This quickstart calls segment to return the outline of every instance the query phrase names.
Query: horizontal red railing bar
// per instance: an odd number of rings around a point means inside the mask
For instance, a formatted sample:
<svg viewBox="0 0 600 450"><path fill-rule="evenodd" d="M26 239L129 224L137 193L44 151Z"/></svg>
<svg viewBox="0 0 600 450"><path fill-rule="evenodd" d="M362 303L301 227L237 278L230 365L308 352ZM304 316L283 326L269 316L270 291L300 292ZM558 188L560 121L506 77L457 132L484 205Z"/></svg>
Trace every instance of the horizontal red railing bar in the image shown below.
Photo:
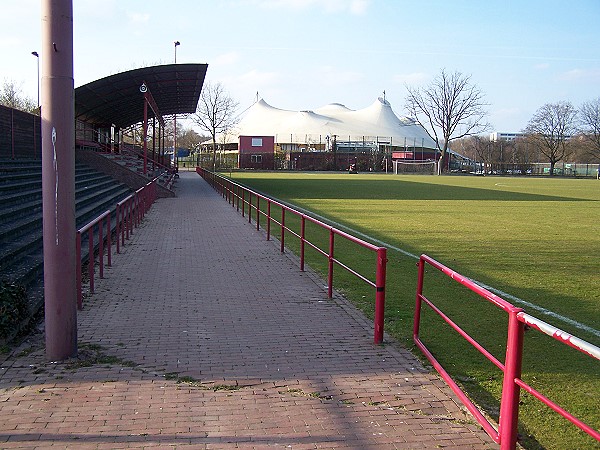
<svg viewBox="0 0 600 450"><path fill-rule="evenodd" d="M98 223L109 215L110 215L110 210L108 210L103 213L82 227L78 230L79 233L83 233Z"/></svg>
<svg viewBox="0 0 600 450"><path fill-rule="evenodd" d="M489 436L497 443L499 443L499 435L496 429L481 412L478 408L463 391L433 355L421 340L415 340L415 344L421 351L444 380L478 422L484 429Z"/></svg>
<svg viewBox="0 0 600 450"><path fill-rule="evenodd" d="M332 261L341 267L347 270L347 271L363 281L373 287L377 287L376 283L367 278L349 267L335 258L332 258Z"/></svg>
<svg viewBox="0 0 600 450"><path fill-rule="evenodd" d="M111 251L110 247L111 243L110 236L111 232L110 227L110 210L107 210L76 231L76 250L77 260L76 264L77 308L82 310L82 288L81 290L82 275L81 246L82 234L88 232L88 274L90 286L90 292L94 293L94 268L95 264L94 249L95 248L93 230L94 226L98 225L98 234L100 278L103 278L104 262L103 258L104 254L104 219L108 220L106 237L108 248L108 261L110 266L111 258Z"/></svg>
<svg viewBox="0 0 600 450"><path fill-rule="evenodd" d="M437 307L428 299L422 295L419 297L435 312L467 341L491 362L497 367L504 372L505 367L503 363L500 361L458 325Z"/></svg>
<svg viewBox="0 0 600 450"><path fill-rule="evenodd" d="M507 312L520 310L520 309L493 293L475 283L474 281L469 278L464 276L442 264L427 255L421 255L421 259L433 267L434 267L455 281L456 281Z"/></svg>
<svg viewBox="0 0 600 450"><path fill-rule="evenodd" d="M117 203L117 205L122 205L130 201L134 198L134 194L132 194Z"/></svg>
<svg viewBox="0 0 600 450"><path fill-rule="evenodd" d="M600 360L600 348L577 337L530 315L523 312L516 315L520 321L533 328L551 337L556 340L565 344L597 360Z"/></svg>
<svg viewBox="0 0 600 450"><path fill-rule="evenodd" d="M303 240L304 243L315 250L319 253L326 257L330 257L329 256L328 252L325 251L319 247L315 244L305 239L304 239L296 234L293 234Z"/></svg>
<svg viewBox="0 0 600 450"><path fill-rule="evenodd" d="M600 441L600 433L580 420L535 389L520 379L515 379L514 382L527 392L539 400L547 406L566 419L591 436Z"/></svg>
<svg viewBox="0 0 600 450"><path fill-rule="evenodd" d="M523 353L523 333L525 325L537 330L568 346L590 357L600 360L600 348L526 313L521 309L481 287L468 278L463 276L426 255L420 255L413 337L414 342L486 431L497 443L501 444L501 449L512 449L516 447L517 436L519 387L527 392L596 440L600 441L600 433L579 419L526 383L521 378L521 368ZM497 431L465 394L432 354L419 337L420 314L422 301L427 305L466 340L499 368L504 374L499 424ZM492 303L509 314L508 340L506 346L506 360L503 364L456 324L432 302L423 295L424 267L428 264Z"/></svg>

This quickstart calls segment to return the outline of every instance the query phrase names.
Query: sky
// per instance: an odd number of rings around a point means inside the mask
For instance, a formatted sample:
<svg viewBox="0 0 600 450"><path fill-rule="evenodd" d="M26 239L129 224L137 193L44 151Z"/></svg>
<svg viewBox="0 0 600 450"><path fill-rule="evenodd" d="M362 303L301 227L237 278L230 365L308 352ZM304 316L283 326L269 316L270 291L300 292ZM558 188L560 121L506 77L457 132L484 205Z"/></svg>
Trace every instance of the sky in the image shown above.
<svg viewBox="0 0 600 450"><path fill-rule="evenodd" d="M443 70L468 75L485 96L492 130L503 132L520 132L538 108L547 103L570 101L576 107L600 96L600 0L418 0L100 0L74 0L74 81L76 87L106 76L145 66L172 63L175 55L174 40L182 43L177 48L177 63L208 63L207 81L220 82L240 106L240 112L251 106L257 94L272 106L292 110L313 110L330 103L341 103L352 109L364 109L384 94L398 116L405 115L406 86L425 87ZM41 0L3 0L0 21L0 83L15 82L30 99L37 99L37 62L31 51L41 52Z"/></svg>

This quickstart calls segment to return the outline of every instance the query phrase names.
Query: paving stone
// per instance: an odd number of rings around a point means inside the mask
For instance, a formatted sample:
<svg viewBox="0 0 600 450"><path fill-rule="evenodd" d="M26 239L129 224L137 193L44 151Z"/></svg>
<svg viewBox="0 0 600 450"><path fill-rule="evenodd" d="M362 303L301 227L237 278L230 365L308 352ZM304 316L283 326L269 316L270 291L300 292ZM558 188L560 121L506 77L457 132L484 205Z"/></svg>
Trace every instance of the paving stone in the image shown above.
<svg viewBox="0 0 600 450"><path fill-rule="evenodd" d="M96 280L96 293L84 299L84 309L78 313L79 359L49 364L44 358L43 340L34 336L0 364L0 417L0 440L2 448L48 448L52 446L80 448L274 448L311 449L320 448L369 449L458 448L489 449L498 447L459 407L451 391L405 350L392 344L381 347L372 345L372 325L339 294L328 300L323 281L310 271L300 272L297 257L279 251L278 241L266 241L264 232L245 219L193 172L183 172L177 184L178 197L158 200L105 273L105 279Z"/></svg>

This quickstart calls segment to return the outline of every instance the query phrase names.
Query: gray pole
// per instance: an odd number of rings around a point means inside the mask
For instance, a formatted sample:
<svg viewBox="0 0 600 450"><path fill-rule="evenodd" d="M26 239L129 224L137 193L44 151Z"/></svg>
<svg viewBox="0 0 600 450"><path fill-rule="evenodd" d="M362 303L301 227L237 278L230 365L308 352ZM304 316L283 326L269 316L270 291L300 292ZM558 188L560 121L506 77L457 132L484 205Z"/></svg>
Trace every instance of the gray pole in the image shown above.
<svg viewBox="0 0 600 450"><path fill-rule="evenodd" d="M173 164L177 172L178 170L178 162L177 147L176 149L177 143L177 114L175 111L174 118L174 130L173 147L174 153L173 158ZM174 63L177 64L177 48L180 44L180 42L175 40L174 45ZM177 107L178 105L178 97L177 99ZM177 90L177 96L178 94L178 88Z"/></svg>
<svg viewBox="0 0 600 450"><path fill-rule="evenodd" d="M42 174L45 320L46 358L51 361L66 359L77 355L76 265L75 244L76 226L75 222L74 161L75 130L74 121L73 38L73 23L72 0L42 0L42 105Z"/></svg>
<svg viewBox="0 0 600 450"><path fill-rule="evenodd" d="M36 57L37 63L37 104L38 112L39 114L40 104L40 69L39 54L36 50L30 53Z"/></svg>

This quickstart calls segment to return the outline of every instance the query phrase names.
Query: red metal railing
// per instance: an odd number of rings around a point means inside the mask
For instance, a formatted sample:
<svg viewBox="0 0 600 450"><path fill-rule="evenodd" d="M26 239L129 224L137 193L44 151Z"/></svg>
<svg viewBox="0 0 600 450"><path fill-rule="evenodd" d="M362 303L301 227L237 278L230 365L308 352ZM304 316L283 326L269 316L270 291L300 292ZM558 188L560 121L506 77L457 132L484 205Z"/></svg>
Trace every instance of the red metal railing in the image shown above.
<svg viewBox="0 0 600 450"><path fill-rule="evenodd" d="M81 255L82 237L87 231L88 247L88 273L90 288L90 293L94 293L95 285L95 234L93 230L97 230L98 242L98 256L99 278L104 278L104 250L106 245L107 253L107 266L112 266L111 214L108 210L85 225L77 231L76 242L77 267L76 272L77 294L77 308L82 310L82 260ZM134 228L140 225L142 219L156 199L156 180L153 180L117 204L116 213L116 245L117 253L120 253L121 245L125 245L125 235L128 240Z"/></svg>
<svg viewBox="0 0 600 450"><path fill-rule="evenodd" d="M82 236L86 231L88 234L88 272L90 287L90 292L94 294L94 272L95 262L94 251L95 247L94 240L94 227L98 224L98 242L99 274L100 278L104 278L104 244L106 241L107 253L107 265L112 266L111 247L111 227L110 210L108 210L81 228L77 231L76 242L77 268L76 267L77 289L77 305L78 309L82 309L82 273L81 246ZM106 237L104 231L105 227L106 228ZM106 221L106 227L104 226Z"/></svg>
<svg viewBox="0 0 600 450"><path fill-rule="evenodd" d="M247 214L250 223L254 215L257 230L260 229L261 216L266 220L265 225L268 241L271 237L271 223L278 225L280 230L280 250L284 253L286 233L299 239L300 245L300 270L305 271L305 250L306 244L328 260L327 283L328 298L332 298L333 291L333 282L334 266L337 265L360 279L375 289L374 343L379 344L383 342L387 253L387 248L376 246L300 212L282 203L251 190L228 179L199 167L195 170L201 176L234 207L239 211L241 206L242 217ZM359 273L335 257L335 237L339 237L376 253L376 273L374 281ZM329 232L328 248L324 250L306 238L306 221L314 224ZM286 213L292 214L300 219L300 233L295 231L286 225ZM281 216L279 220L270 213L273 205L281 209ZM264 206L261 210L261 202Z"/></svg>
<svg viewBox="0 0 600 450"><path fill-rule="evenodd" d="M413 334L413 339L415 343L493 440L501 445L502 450L516 448L519 405L520 387L594 438L600 441L600 433L577 418L524 382L521 377L524 326L528 325L581 352L600 361L600 348L597 347L548 324L526 313L498 296L479 286L471 280L463 276L426 255L420 255ZM421 340L419 336L420 321L422 302L428 306L475 348L504 373L498 429L493 426L454 381ZM508 333L504 363L501 362L463 330L427 298L423 294L424 273L426 263L485 299L508 314Z"/></svg>

